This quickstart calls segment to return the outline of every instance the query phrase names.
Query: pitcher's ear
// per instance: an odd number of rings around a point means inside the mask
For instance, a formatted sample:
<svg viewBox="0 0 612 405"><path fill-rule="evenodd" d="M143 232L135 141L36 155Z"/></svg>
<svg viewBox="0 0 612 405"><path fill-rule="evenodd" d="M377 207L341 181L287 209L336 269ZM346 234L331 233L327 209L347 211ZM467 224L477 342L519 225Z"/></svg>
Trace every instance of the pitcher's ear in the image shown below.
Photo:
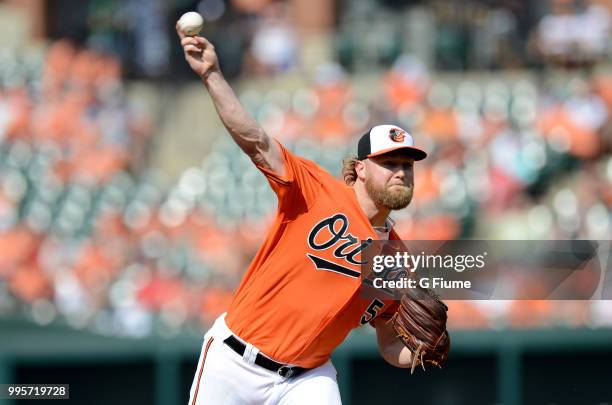
<svg viewBox="0 0 612 405"><path fill-rule="evenodd" d="M357 160L355 163L355 171L357 175L357 176L361 181L365 181L367 170L367 165L365 160Z"/></svg>

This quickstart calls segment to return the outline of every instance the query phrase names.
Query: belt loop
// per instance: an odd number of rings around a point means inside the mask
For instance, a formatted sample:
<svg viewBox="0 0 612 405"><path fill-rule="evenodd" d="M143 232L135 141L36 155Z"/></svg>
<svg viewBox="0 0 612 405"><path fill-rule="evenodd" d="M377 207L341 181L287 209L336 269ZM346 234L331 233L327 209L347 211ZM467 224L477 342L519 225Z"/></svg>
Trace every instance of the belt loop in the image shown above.
<svg viewBox="0 0 612 405"><path fill-rule="evenodd" d="M247 343L245 345L245 350L243 355L243 359L248 363L250 364L254 364L255 362L256 357L258 353L258 349L251 344Z"/></svg>

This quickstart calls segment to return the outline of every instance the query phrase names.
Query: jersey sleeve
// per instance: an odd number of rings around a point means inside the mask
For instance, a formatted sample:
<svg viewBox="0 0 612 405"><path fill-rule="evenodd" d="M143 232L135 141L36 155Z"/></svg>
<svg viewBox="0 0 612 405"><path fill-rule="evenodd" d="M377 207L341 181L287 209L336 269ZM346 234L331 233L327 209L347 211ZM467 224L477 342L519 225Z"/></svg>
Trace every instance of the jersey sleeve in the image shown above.
<svg viewBox="0 0 612 405"><path fill-rule="evenodd" d="M260 165L255 165L266 177L272 189L278 197L279 205L279 211L287 213L291 212L295 213L303 210L307 210L316 197L320 189L320 174L323 169L311 161L296 156L287 149L279 142L275 140L278 144L280 148L284 166L284 175L280 175Z"/></svg>
<svg viewBox="0 0 612 405"><path fill-rule="evenodd" d="M380 321L385 322L392 318L392 317L397 311L399 307L399 301L395 301L390 305L380 314L373 319L373 320L369 322L372 327L376 327L376 322Z"/></svg>

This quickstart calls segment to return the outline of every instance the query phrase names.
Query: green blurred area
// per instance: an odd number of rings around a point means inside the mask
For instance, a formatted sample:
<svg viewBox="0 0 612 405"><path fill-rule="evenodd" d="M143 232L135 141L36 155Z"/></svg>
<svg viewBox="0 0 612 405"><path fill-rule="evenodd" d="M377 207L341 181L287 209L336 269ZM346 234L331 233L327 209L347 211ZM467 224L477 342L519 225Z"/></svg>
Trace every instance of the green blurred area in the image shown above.
<svg viewBox="0 0 612 405"><path fill-rule="evenodd" d="M418 368L412 376L409 370L396 369L385 364L378 354L372 328L366 327L354 332L333 355L344 404L374 404L409 403L441 405L448 404L602 404L612 402L612 390L608 383L612 358L612 329L567 329L483 331L453 331L451 356L444 370L429 368L424 372ZM58 326L39 327L21 320L2 320L0 324L0 380L6 383L23 383L70 384L71 404L153 404L176 405L186 403L200 348L201 341L192 337L126 339L89 334ZM28 400L22 400L19 404L29 404Z"/></svg>

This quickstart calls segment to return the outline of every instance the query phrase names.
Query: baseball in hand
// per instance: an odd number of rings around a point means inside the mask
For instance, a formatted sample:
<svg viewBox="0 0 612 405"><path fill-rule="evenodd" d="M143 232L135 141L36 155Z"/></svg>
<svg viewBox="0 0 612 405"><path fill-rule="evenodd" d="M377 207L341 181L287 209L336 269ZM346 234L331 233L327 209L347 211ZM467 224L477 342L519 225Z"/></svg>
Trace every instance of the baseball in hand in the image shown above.
<svg viewBox="0 0 612 405"><path fill-rule="evenodd" d="M203 27L204 21L202 16L199 13L191 11L186 13L181 16L178 22L180 30L186 35L191 36L197 35L201 31Z"/></svg>

